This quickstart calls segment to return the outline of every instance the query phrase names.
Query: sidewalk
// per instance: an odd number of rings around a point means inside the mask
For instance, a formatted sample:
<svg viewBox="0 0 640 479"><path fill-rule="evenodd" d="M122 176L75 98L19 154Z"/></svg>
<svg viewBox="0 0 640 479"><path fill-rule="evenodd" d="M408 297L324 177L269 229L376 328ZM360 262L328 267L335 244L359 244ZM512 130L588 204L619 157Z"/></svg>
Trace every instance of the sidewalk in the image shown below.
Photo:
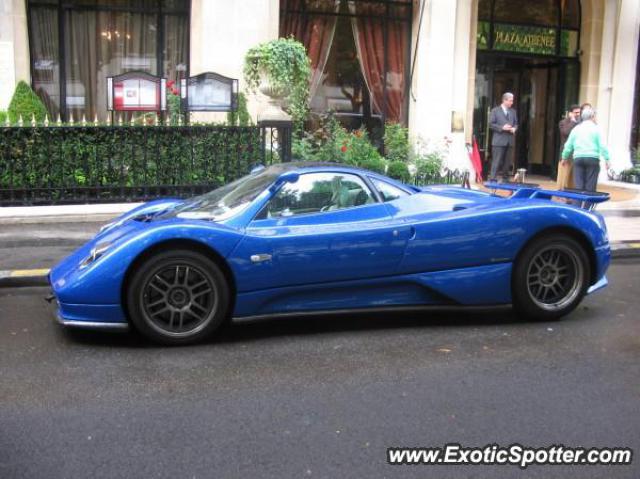
<svg viewBox="0 0 640 479"><path fill-rule="evenodd" d="M0 225L13 224L25 224L59 222L87 222L102 221L107 222L111 219L141 204L142 203L119 203L115 204L91 204L69 205L39 206L13 207L0 207Z"/></svg>

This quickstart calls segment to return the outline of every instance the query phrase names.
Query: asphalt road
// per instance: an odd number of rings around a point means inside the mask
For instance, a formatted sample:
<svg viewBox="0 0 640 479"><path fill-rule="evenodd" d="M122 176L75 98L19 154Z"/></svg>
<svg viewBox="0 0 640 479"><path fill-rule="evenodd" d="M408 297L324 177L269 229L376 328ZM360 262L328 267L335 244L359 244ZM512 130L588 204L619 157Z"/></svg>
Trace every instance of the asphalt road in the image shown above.
<svg viewBox="0 0 640 479"><path fill-rule="evenodd" d="M510 314L353 316L283 319L231 325L217 341L195 347L165 348L150 346L131 334L70 333L61 329L48 317L43 288L0 289L0 478L292 478L308 477L331 478L640 478L640 330L637 281L640 261L614 262L609 289L586 299L580 309L560 323L522 322ZM440 446L455 441L465 446L508 445L627 446L637 451L631 466L532 466L524 471L514 466L391 466L386 463L387 446Z"/></svg>

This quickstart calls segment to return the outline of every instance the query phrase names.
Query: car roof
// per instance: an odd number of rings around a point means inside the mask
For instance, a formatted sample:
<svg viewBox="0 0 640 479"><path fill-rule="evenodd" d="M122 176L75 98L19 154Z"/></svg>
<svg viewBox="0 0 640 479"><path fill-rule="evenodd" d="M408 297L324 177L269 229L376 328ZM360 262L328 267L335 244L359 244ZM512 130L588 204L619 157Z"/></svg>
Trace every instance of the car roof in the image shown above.
<svg viewBox="0 0 640 479"><path fill-rule="evenodd" d="M410 192L417 191L409 185L403 183L381 174L355 166L342 164L335 162L291 161L293 162L278 163L268 166L265 170L282 173L293 171L297 171L301 173L306 172L318 172L329 171L349 173L354 173L362 175L367 175L372 178L376 178L392 184Z"/></svg>
<svg viewBox="0 0 640 479"><path fill-rule="evenodd" d="M324 162L302 161L291 161L293 162L280 163L276 163L269 166L265 169L285 172L297 170L303 171L324 171L328 170L337 171L352 171L356 170L362 172L366 171L366 170L356 167L350 165L346 165L335 162Z"/></svg>

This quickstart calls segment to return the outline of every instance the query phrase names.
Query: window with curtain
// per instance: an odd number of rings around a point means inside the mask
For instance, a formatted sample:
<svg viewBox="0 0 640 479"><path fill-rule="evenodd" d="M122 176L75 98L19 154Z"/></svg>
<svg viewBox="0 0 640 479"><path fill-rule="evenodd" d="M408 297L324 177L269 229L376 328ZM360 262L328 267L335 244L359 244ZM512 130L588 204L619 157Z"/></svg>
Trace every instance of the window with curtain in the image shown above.
<svg viewBox="0 0 640 479"><path fill-rule="evenodd" d="M190 0L75 0L71 1L43 0L29 0L29 29L33 88L46 104L53 119L59 114L67 121L71 116L76 120L84 116L91 121L96 115L101 119L106 118L107 77L131 71L141 71L175 80L186 77L188 73L189 16Z"/></svg>
<svg viewBox="0 0 640 479"><path fill-rule="evenodd" d="M52 117L57 116L60 110L60 74L59 51L58 18L58 11L56 6L44 6L30 11L31 35L30 49L31 55L32 86L47 107Z"/></svg>
<svg viewBox="0 0 640 479"><path fill-rule="evenodd" d="M344 125L354 129L364 125L374 136L381 131L385 121L407 123L407 98L411 16L411 0L281 0L280 37L292 36L305 45L312 64L312 75L310 85L312 120L329 111L334 111Z"/></svg>

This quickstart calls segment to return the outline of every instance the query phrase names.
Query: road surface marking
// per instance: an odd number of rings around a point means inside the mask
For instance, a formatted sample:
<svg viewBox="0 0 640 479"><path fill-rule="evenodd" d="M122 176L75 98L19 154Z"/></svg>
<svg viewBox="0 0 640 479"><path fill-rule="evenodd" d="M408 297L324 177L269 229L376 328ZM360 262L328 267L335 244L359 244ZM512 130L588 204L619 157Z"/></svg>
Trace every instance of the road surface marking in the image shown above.
<svg viewBox="0 0 640 479"><path fill-rule="evenodd" d="M45 276L49 273L49 269L25 269L21 270L13 270L6 272L2 273L8 273L5 277L24 277L41 276Z"/></svg>

